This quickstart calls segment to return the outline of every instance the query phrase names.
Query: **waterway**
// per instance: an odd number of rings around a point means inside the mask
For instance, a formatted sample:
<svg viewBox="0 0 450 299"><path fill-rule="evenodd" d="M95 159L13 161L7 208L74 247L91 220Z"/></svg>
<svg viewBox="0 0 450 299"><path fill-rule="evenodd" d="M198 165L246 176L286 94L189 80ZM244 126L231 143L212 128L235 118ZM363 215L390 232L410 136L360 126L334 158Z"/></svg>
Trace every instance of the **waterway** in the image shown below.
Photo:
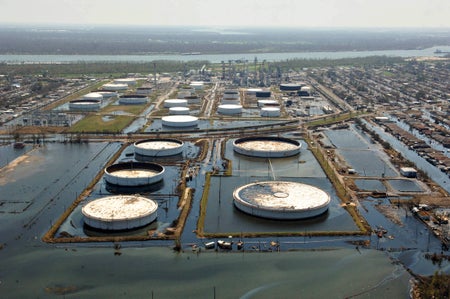
<svg viewBox="0 0 450 299"><path fill-rule="evenodd" d="M352 51L330 52L314 52L270 53L247 53L225 54L211 54L189 55L174 54L170 55L159 54L141 55L32 55L22 55L6 54L0 55L0 62L13 64L30 63L50 63L101 62L136 62L140 63L164 60L177 61L196 61L201 60L208 61L212 63L219 63L222 61L252 61L256 58L260 61L264 60L269 62L293 59L335 59L376 56L405 57L443 56L439 54L434 54L437 49L444 51L450 51L450 46L438 46L430 48L417 50L391 50L369 51Z"/></svg>

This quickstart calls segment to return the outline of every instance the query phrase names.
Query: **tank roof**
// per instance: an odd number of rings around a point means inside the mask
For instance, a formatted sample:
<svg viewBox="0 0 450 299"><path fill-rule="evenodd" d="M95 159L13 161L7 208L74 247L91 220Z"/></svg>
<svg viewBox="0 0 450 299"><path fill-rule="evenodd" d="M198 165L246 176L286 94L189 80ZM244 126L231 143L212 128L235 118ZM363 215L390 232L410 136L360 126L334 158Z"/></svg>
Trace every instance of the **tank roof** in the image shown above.
<svg viewBox="0 0 450 299"><path fill-rule="evenodd" d="M134 195L118 195L114 196L104 197L90 202L82 208L83 215L89 218L109 222L124 220L129 220L144 217L157 211L158 205L155 201L142 197Z"/></svg>

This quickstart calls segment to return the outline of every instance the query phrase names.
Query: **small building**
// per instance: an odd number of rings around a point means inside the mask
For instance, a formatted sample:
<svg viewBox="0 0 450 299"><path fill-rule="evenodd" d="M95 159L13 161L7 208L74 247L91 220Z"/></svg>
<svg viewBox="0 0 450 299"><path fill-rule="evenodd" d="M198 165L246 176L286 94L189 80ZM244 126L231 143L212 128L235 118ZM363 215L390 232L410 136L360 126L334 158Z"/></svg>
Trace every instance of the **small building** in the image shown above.
<svg viewBox="0 0 450 299"><path fill-rule="evenodd" d="M417 170L411 167L401 167L400 170L401 175L402 175L409 178L416 178L417 176Z"/></svg>

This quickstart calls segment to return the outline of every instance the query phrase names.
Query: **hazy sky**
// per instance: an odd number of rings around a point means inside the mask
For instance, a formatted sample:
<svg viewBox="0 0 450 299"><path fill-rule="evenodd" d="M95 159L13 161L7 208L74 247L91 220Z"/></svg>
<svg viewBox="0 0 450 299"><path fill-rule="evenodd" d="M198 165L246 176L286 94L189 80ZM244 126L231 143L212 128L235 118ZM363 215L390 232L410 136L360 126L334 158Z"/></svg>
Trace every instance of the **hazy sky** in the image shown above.
<svg viewBox="0 0 450 299"><path fill-rule="evenodd" d="M78 24L115 24L160 25L240 26L322 27L445 27L450 28L450 0L270 0L119 0L0 0L0 23L55 23Z"/></svg>

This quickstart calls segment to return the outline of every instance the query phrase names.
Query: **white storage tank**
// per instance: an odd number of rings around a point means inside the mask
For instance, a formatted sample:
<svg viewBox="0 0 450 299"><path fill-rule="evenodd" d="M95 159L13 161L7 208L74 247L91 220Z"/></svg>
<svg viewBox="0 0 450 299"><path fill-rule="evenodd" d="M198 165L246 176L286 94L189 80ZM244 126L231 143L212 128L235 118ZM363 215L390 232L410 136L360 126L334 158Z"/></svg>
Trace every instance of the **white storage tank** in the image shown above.
<svg viewBox="0 0 450 299"><path fill-rule="evenodd" d="M242 113L242 105L230 104L223 104L218 106L218 113L227 115L231 115L238 114Z"/></svg>
<svg viewBox="0 0 450 299"><path fill-rule="evenodd" d="M274 107L262 107L261 110L260 115L263 117L278 117L281 115L280 108Z"/></svg>
<svg viewBox="0 0 450 299"><path fill-rule="evenodd" d="M106 182L112 185L127 187L146 186L156 183L163 180L163 176L165 171L164 167L160 165L155 163L137 162L124 162L111 165L104 170L104 178Z"/></svg>
<svg viewBox="0 0 450 299"><path fill-rule="evenodd" d="M295 140L287 138L279 137L265 136L267 137L262 136L260 137L247 137L236 139L233 143L233 150L238 153L243 155L255 157L270 158L279 158L293 156L299 154L301 149L301 143Z"/></svg>
<svg viewBox="0 0 450 299"><path fill-rule="evenodd" d="M128 85L127 84L109 83L108 84L104 84L102 87L102 89L116 91L123 91L128 89Z"/></svg>
<svg viewBox="0 0 450 299"><path fill-rule="evenodd" d="M95 100L102 101L103 99L103 95L100 93L96 92L93 92L86 94L81 98L84 100Z"/></svg>
<svg viewBox="0 0 450 299"><path fill-rule="evenodd" d="M134 143L134 153L143 156L156 157L171 156L181 154L183 151L184 146L184 142L176 139L147 139L145 140L138 141Z"/></svg>
<svg viewBox="0 0 450 299"><path fill-rule="evenodd" d="M269 99L261 99L263 100L258 100L258 107L273 106L279 106L279 105L278 101Z"/></svg>
<svg viewBox="0 0 450 299"><path fill-rule="evenodd" d="M198 124L198 118L193 116L183 115L172 115L168 116L162 117L162 124L163 126L174 127L190 127L197 126Z"/></svg>
<svg viewBox="0 0 450 299"><path fill-rule="evenodd" d="M164 108L177 107L187 107L187 100L185 99L168 99L164 101Z"/></svg>
<svg viewBox="0 0 450 299"><path fill-rule="evenodd" d="M118 195L114 196L104 197L88 202L82 209L83 219L85 224L96 229L107 230L126 230L133 229L145 226L156 220L158 205L155 201L147 198L135 195Z"/></svg>
<svg viewBox="0 0 450 299"><path fill-rule="evenodd" d="M189 115L190 113L190 109L187 107L170 107L169 110L169 114L172 115Z"/></svg>
<svg viewBox="0 0 450 299"><path fill-rule="evenodd" d="M257 182L242 186L236 189L233 193L234 204L236 208L250 215L269 219L292 220L304 219L318 216L325 213L328 209L331 200L329 195L321 189L310 185L295 182L283 181L270 181L266 182Z"/></svg>

